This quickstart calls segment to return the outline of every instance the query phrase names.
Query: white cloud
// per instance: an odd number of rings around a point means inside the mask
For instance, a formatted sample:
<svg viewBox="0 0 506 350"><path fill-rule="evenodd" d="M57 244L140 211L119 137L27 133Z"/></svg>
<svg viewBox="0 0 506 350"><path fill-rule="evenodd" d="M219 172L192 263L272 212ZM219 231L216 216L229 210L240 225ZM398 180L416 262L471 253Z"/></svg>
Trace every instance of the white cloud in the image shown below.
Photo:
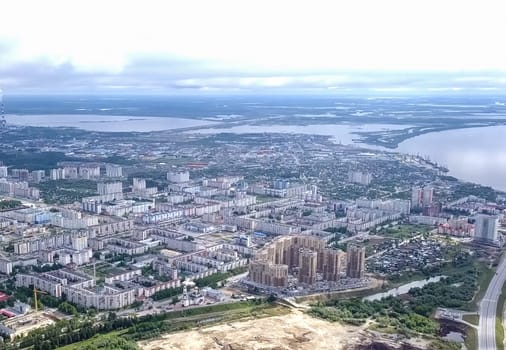
<svg viewBox="0 0 506 350"><path fill-rule="evenodd" d="M395 72L410 71L443 72L506 71L506 45L502 44L506 26L506 3L502 0L412 0L298 1L278 0L274 1L202 0L169 1L93 0L70 1L66 0L18 0L2 2L0 28L0 63L4 68L25 62L42 62L47 65L70 64L77 73L122 75L138 57L157 57L163 64L163 59L197 62L215 78L211 85L230 85L227 76L240 72L245 76L234 81L241 86L262 86L275 87L291 85L295 81L332 87L348 81L350 76L339 77L344 71L354 79L353 72L374 71ZM177 83L184 85L184 80L203 80L202 76L193 77L179 71L185 77ZM367 84L366 77L362 76L360 83ZM303 79L291 75L305 75Z"/></svg>

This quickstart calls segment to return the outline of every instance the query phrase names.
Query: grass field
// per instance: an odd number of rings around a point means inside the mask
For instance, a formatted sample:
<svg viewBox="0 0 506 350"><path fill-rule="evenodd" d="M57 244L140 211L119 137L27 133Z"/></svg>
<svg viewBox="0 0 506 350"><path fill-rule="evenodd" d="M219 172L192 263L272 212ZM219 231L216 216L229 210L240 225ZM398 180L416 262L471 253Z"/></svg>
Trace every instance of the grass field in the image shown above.
<svg viewBox="0 0 506 350"><path fill-rule="evenodd" d="M290 311L286 307L273 304L256 304L249 302L237 302L239 303L220 304L198 308L189 309L168 313L163 321L167 326L163 333L170 333L188 329L205 327L217 324L246 319L252 319L286 315ZM127 349L135 349L135 344L134 339L149 339L152 337L138 337L130 328L105 334L96 335L92 338L60 348L62 350L101 349L109 349L105 347L96 346L103 344L114 344L118 343ZM124 349L121 347L116 347L113 349Z"/></svg>
<svg viewBox="0 0 506 350"><path fill-rule="evenodd" d="M117 331L106 334L99 334L87 340L61 347L57 349L62 350L80 350L88 348L93 349L107 349L107 347L100 347L100 344L108 344L117 342L121 336L126 330ZM122 339L119 342L123 343L123 347L126 342L135 348L136 345L135 342L128 342Z"/></svg>
<svg viewBox="0 0 506 350"><path fill-rule="evenodd" d="M380 230L377 234L388 238L404 240L421 234L430 232L433 228L431 226L419 225L403 224L390 228L385 228Z"/></svg>
<svg viewBox="0 0 506 350"><path fill-rule="evenodd" d="M478 350L478 337L476 328L468 327L466 332L465 345L467 349L468 350Z"/></svg>
<svg viewBox="0 0 506 350"><path fill-rule="evenodd" d="M469 303L468 310L473 311L478 311L478 305L484 295L491 280L494 275L495 271L489 268L487 264L483 263L478 263L477 268L478 266L478 277L479 289L473 300Z"/></svg>
<svg viewBox="0 0 506 350"><path fill-rule="evenodd" d="M504 307L506 300L506 283L502 288L501 294L498 301L496 315L496 344L498 350L504 350L504 338L505 334L503 324L503 319Z"/></svg>
<svg viewBox="0 0 506 350"><path fill-rule="evenodd" d="M471 324L478 326L479 324L479 315L463 315L463 320Z"/></svg>

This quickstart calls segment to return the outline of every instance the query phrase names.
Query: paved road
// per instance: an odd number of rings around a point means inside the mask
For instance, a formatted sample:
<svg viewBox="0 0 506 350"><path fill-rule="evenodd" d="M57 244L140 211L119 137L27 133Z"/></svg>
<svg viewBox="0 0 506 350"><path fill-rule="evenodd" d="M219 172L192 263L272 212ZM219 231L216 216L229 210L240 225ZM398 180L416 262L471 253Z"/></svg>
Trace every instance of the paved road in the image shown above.
<svg viewBox="0 0 506 350"><path fill-rule="evenodd" d="M498 301L503 286L506 280L506 258L500 262L497 268L496 273L493 277L480 304L480 318L478 331L479 345L479 350L496 350L496 336L495 331L496 313Z"/></svg>

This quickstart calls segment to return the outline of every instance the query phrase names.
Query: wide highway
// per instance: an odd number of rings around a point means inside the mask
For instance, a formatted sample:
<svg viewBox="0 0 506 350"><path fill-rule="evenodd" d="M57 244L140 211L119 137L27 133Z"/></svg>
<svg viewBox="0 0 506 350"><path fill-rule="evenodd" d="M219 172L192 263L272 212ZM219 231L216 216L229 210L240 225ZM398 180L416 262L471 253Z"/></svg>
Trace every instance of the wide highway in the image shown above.
<svg viewBox="0 0 506 350"><path fill-rule="evenodd" d="M479 350L496 350L496 336L495 331L496 315L498 300L503 286L506 280L506 259L503 259L498 266L495 274L492 279L480 304L480 317L478 330L479 346Z"/></svg>

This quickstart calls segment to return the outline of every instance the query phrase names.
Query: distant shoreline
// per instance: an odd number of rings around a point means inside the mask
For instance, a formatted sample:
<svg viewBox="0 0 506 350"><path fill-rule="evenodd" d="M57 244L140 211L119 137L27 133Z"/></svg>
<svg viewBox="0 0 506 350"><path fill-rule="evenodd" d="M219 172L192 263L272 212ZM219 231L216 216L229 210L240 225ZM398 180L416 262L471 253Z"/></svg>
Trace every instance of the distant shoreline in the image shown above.
<svg viewBox="0 0 506 350"><path fill-rule="evenodd" d="M19 126L70 128L76 128L87 131L102 132L140 132L144 133L157 132L181 132L205 134L231 133L238 134L246 133L231 130L236 127L252 127L252 133L299 133L295 131L283 132L283 127L290 128L319 127L323 130L313 133L304 131L299 134L307 134L322 135L339 138L328 130L327 126L340 127L381 126L391 124L392 120L381 121L377 119L369 120L362 118L353 122L347 120L332 118L325 119L268 117L253 119L232 118L225 120L210 120L210 117L197 118L177 117L145 116L86 114L76 113L78 114L12 114L6 115L8 124ZM422 124L419 118L398 120L395 124L396 128L369 131L353 130L343 133L349 136L350 142L344 142L345 144L378 147L385 149L396 150L403 141L426 134L459 129L477 128L506 125L506 121L501 119L473 119L467 118L447 120L443 123L438 119L426 120ZM122 125L118 128L114 127L103 129L107 124ZM13 122L13 119L22 119L22 122ZM213 133L213 129L223 129ZM93 120L82 120L89 117ZM73 120L77 118L81 120Z"/></svg>

